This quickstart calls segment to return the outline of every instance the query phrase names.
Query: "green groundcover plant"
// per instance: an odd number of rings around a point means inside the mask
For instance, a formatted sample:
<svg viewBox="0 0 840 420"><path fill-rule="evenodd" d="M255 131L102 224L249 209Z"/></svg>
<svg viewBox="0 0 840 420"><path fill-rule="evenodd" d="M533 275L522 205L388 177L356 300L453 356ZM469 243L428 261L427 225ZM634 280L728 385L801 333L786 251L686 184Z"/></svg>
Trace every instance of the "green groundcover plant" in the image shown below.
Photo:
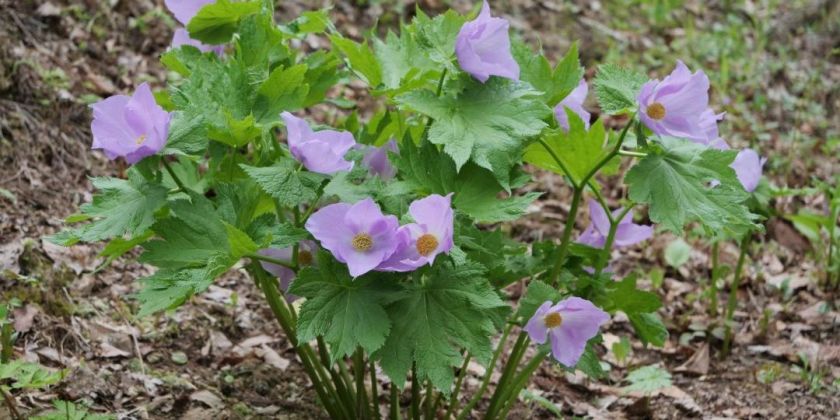
<svg viewBox="0 0 840 420"><path fill-rule="evenodd" d="M732 151L718 134L719 115L708 106L709 80L702 71L692 73L682 62L662 81L613 65L603 64L588 85L574 44L556 65L510 33L507 20L493 15L487 2L466 16L450 11L431 18L418 9L412 22L381 38L369 34L362 42L344 37L329 20L329 10L308 11L291 22L275 23L273 0L169 0L166 5L183 25L160 61L173 73L167 89L155 92L145 83L131 96L117 95L93 104L93 148L132 164L124 178L93 178L96 196L67 221L75 225L51 237L55 243L108 242L102 253L110 262L138 246L144 249L139 261L157 267L156 273L141 280L136 298L141 316L177 308L231 269L244 269L261 291L298 356L326 413L335 419L401 417L403 392L411 394L407 414L414 418L464 418L478 411L484 418L505 418L535 370L547 359L597 378L604 374L598 356L600 329L617 311L625 313L642 343L661 346L669 333L656 313L661 304L658 295L636 288L636 277L615 278L609 264L612 249L642 242L653 236L654 226L634 223L633 210L646 206L650 220L661 229L679 233L696 222L713 238L743 238L759 226L749 204L764 163L753 150ZM516 192L532 180L524 165L561 174L573 192L562 238L527 244L513 240L499 224L519 219L541 194ZM599 173L622 174L628 194L620 209L611 209L600 193ZM353 101L328 93L352 82L365 89L379 107L361 112ZM460 397L470 360L487 367L479 388L463 405ZM603 117L594 121L583 105L591 83ZM337 116L330 127L315 125L305 116L314 108ZM583 205L589 206L590 227L573 238L576 220ZM330 39L330 49L307 49L300 40L313 35ZM524 279L528 288L517 302L508 295L507 286ZM624 125L614 132L603 121L608 114ZM379 395L381 375L388 378L387 395ZM490 378L499 363L499 381L491 390Z"/></svg>

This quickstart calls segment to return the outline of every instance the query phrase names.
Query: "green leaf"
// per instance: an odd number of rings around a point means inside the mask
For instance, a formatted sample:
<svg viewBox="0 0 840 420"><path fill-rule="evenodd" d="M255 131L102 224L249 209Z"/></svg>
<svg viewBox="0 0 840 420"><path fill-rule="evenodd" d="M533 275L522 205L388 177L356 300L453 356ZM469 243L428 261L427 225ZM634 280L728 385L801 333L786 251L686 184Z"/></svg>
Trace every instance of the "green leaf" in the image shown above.
<svg viewBox="0 0 840 420"><path fill-rule="evenodd" d="M168 139L164 149L163 154L197 154L201 153L207 149L208 142L207 125L205 119L201 115L188 111L175 111L171 116Z"/></svg>
<svg viewBox="0 0 840 420"><path fill-rule="evenodd" d="M663 346L669 335L668 330L662 322L660 318L654 313L628 313L628 318L641 341L646 344L650 343L655 346L659 347Z"/></svg>
<svg viewBox="0 0 840 420"><path fill-rule="evenodd" d="M375 274L354 279L348 274L346 266L335 261L326 252L320 252L318 258L318 267L307 267L300 272L290 288L291 293L307 298L300 310L298 320L298 338L303 342L312 340L321 335L331 348L330 354L334 361L344 356L350 355L360 346L370 354L382 347L390 330L391 324L383 305L386 292L391 291Z"/></svg>
<svg viewBox="0 0 840 420"><path fill-rule="evenodd" d="M648 313L654 312L662 306L661 300L656 294L638 289L636 287L636 277L631 275L618 282L612 282L607 284L606 289L606 298L604 302L600 302L605 310L612 312L619 310L627 314Z"/></svg>
<svg viewBox="0 0 840 420"><path fill-rule="evenodd" d="M232 147L237 148L245 145L261 135L262 131L256 123L254 116L250 115L242 119L237 119L229 113L225 111L224 126L214 126L210 127L207 133L207 137L213 140L218 141Z"/></svg>
<svg viewBox="0 0 840 420"><path fill-rule="evenodd" d="M278 114L284 111L293 111L301 108L309 92L309 85L305 83L308 67L304 64L299 64L288 68L278 67L271 72L268 78L258 89L254 107L254 114L259 121L268 121L276 119Z"/></svg>
<svg viewBox="0 0 840 420"><path fill-rule="evenodd" d="M434 75L429 76L430 72L439 73L439 67L423 53L423 49L417 44L409 31L405 30L399 37L389 30L385 40L373 39L374 53L382 71L382 82L387 89L409 88L425 82L434 80Z"/></svg>
<svg viewBox="0 0 840 420"><path fill-rule="evenodd" d="M577 369L581 371L591 378L598 379L606 377L606 373L601 366L600 360L594 349L593 342L600 342L601 338L600 335L594 338L589 340L584 351L575 367Z"/></svg>
<svg viewBox="0 0 840 420"><path fill-rule="evenodd" d="M491 172L470 163L461 170L457 177L453 206L478 222L493 223L518 219L526 210L542 193L534 192L527 193L522 196L514 196L504 199L496 198L501 191L501 187Z"/></svg>
<svg viewBox="0 0 840 420"><path fill-rule="evenodd" d="M314 200L317 196L318 188L325 177L319 174L296 170L297 163L291 159L281 159L275 165L268 167L255 167L243 164L240 166L250 178L254 180L263 190L274 198L284 207L294 207Z"/></svg>
<svg viewBox="0 0 840 420"><path fill-rule="evenodd" d="M520 66L520 80L525 81L542 93L541 97L547 105L554 107L567 96L572 90L578 86L579 82L584 75L584 71L579 62L577 42L573 43L567 53L553 70L544 55L535 53L524 42L516 41L512 44L514 57Z"/></svg>
<svg viewBox="0 0 840 420"><path fill-rule="evenodd" d="M666 263L672 267L678 268L688 262L692 248L686 241L681 238L677 238L677 239L669 243L665 249L664 256Z"/></svg>
<svg viewBox="0 0 840 420"><path fill-rule="evenodd" d="M456 39L461 28L466 21L465 17L450 9L445 13L438 15L431 19L421 11L417 14L411 26L407 28L412 34L419 47L425 51L424 55L434 62L447 68L451 72L455 73L459 70L454 64Z"/></svg>
<svg viewBox="0 0 840 420"><path fill-rule="evenodd" d="M123 255L151 238L154 234L150 229L144 233L127 240L120 237L112 239L103 249L100 253L99 256L107 258L96 268L98 270L108 265Z"/></svg>
<svg viewBox="0 0 840 420"><path fill-rule="evenodd" d="M350 68L357 72L361 76L363 77L370 86L375 87L379 85L382 81L382 72L376 58L375 54L367 44L367 42L362 43L358 43L346 38L334 34L330 39L333 45L347 58Z"/></svg>
<svg viewBox="0 0 840 420"><path fill-rule="evenodd" d="M538 307L548 300L556 304L561 298L561 293L557 290L540 280L532 280L529 284L525 294L519 303L519 308L515 317L527 322L534 315Z"/></svg>
<svg viewBox="0 0 840 420"><path fill-rule="evenodd" d="M607 146L607 136L601 119L597 120L587 131L583 122L577 114L570 110L566 109L569 120L570 128L568 132L562 129L545 130L542 135L541 142L532 143L526 150L524 157L525 161L541 168L549 170L562 175L566 175L561 166L554 158L555 155L569 172L574 184L578 184L612 151Z"/></svg>
<svg viewBox="0 0 840 420"><path fill-rule="evenodd" d="M63 379L66 373L65 371L54 371L46 368L36 363L29 363L22 360L13 360L0 365L0 380L10 380L12 389L33 389L44 388L50 385L57 383Z"/></svg>
<svg viewBox="0 0 840 420"><path fill-rule="evenodd" d="M439 390L445 394L449 394L454 377L453 369L462 363L461 348L467 349L480 363L488 363L492 352L491 336L497 331L494 321L506 307L493 288L483 277L481 268L474 264L467 264L457 267L443 261L436 263L425 284L410 284L397 300L386 308L393 325L385 344L376 354L384 371L397 386L403 386L412 363L416 363L419 378L421 382L427 379Z"/></svg>
<svg viewBox="0 0 840 420"><path fill-rule="evenodd" d="M600 105L603 112L612 115L620 114L636 108L636 98L642 86L648 79L643 74L611 64L606 64L598 67L598 72L594 81L594 89Z"/></svg>
<svg viewBox="0 0 840 420"><path fill-rule="evenodd" d="M270 231L271 239L270 240L271 247L278 248L288 248L293 246L304 240L309 239L309 233L304 229L296 227L289 223L281 223L273 225Z"/></svg>
<svg viewBox="0 0 840 420"><path fill-rule="evenodd" d="M95 413L90 413L85 406L80 404L78 405L71 402L63 401L52 401L55 410L29 418L32 420L112 420L116 418L115 416Z"/></svg>
<svg viewBox="0 0 840 420"><path fill-rule="evenodd" d="M187 25L190 37L205 43L215 45L228 42L236 31L240 20L245 17L259 12L261 7L260 1L251 1L233 2L229 0L218 0L214 3L209 4L200 9Z"/></svg>
<svg viewBox="0 0 840 420"><path fill-rule="evenodd" d="M238 259L249 254L255 253L259 248L255 242L244 232L229 224L223 222L227 232L228 242L230 253L233 258Z"/></svg>
<svg viewBox="0 0 840 420"><path fill-rule="evenodd" d="M139 280L142 286L136 297L141 305L137 317L143 317L161 311L175 308L181 305L194 295L205 291L213 282L219 276L228 270L237 261L224 254L215 254L203 261L206 265L193 268L183 268L175 269L165 268L148 277Z"/></svg>
<svg viewBox="0 0 840 420"><path fill-rule="evenodd" d="M285 42L285 38L282 32L274 25L272 17L268 14L262 14L244 18L239 27L239 36L236 42L236 59L247 67L259 68L261 72L274 67L279 62L293 59L292 54Z"/></svg>
<svg viewBox="0 0 840 420"><path fill-rule="evenodd" d="M739 237L756 226L754 222L757 216L751 213L744 202L750 197L738 180L734 171L730 166L738 152L717 150L685 140L670 138L661 138L661 153L652 152L629 171L624 180L629 186L629 196L631 200L650 205L649 215L652 221L674 232L681 232L686 224L693 221L700 222L713 232L723 232ZM711 186L714 182L720 182L715 186Z"/></svg>
<svg viewBox="0 0 840 420"><path fill-rule="evenodd" d="M631 384L622 388L623 392L638 392L646 394L651 394L658 390L672 386L670 373L666 370L654 365L639 368L629 373L625 379L631 383Z"/></svg>
<svg viewBox="0 0 840 420"><path fill-rule="evenodd" d="M546 124L542 119L550 114L550 109L539 100L539 93L527 85L498 78L492 78L485 85L471 79L464 81L465 89L456 96L450 94L440 97L428 90L414 91L397 97L396 101L403 107L408 107L434 119L427 137L432 143L443 146L445 152L452 157L459 171L469 159L481 167L490 170L505 189L510 189L510 169L519 161L525 138L539 134Z"/></svg>

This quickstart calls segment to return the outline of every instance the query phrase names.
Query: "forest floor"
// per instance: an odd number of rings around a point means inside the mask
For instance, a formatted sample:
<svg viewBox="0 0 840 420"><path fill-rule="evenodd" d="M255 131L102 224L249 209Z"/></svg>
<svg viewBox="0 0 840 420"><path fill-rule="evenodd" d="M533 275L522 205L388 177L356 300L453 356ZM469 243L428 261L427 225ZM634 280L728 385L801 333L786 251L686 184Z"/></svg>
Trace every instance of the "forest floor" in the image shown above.
<svg viewBox="0 0 840 420"><path fill-rule="evenodd" d="M753 239L738 300L736 338L732 355L721 357L721 316L713 316L702 291L710 276L710 245L689 231L687 260L678 265L664 253L677 238L665 233L640 246L614 253L614 267L618 274L638 273L642 284L661 295L665 303L660 313L671 334L664 348L645 348L633 339L628 321L618 316L608 325L600 351L609 369L609 378L593 382L545 363L510 418L549 418L557 415L603 418L836 418L840 410L840 322L837 289L826 283L826 240L790 218L803 210L826 215L827 197L811 187L814 179L828 180L840 174L840 2L755 0L727 8L727 1L604 1L498 0L493 8L511 19L514 30L536 45L538 39L554 61L577 39L589 79L599 63L614 62L664 75L678 58L711 75L713 107L728 111L720 132L734 147L752 146L769 159L765 174L777 188L766 232ZM94 410L127 418L323 418L305 374L258 292L242 273L233 271L174 313L141 319L134 316L135 280L151 270L128 257L100 269L99 246L56 247L41 238L62 228L62 220L91 198L90 176L119 175L126 168L90 151L90 102L127 91L145 80L160 88L168 76L156 59L168 46L174 24L159 0L0 0L0 300L19 300L15 314L16 356L69 372L65 380L46 391L13 394L22 412L37 413L55 399L78 401ZM558 238L568 209L569 192L559 177L534 173L544 194L526 218L509 227L522 240ZM414 12L413 2L390 1L362 7L341 0L331 13L340 31L357 37L378 18L383 29ZM672 373L672 385L648 396L621 391L627 371L654 364ZM289 20L304 10L322 6L321 1L290 0L279 2L278 17ZM721 244L721 263L734 267L739 251L736 243ZM624 358L616 357L611 344L630 337L633 350ZM482 368L471 365L466 394L475 389ZM425 0L420 7L432 13L444 9L444 0ZM623 187L607 190L610 201L622 198ZM464 12L471 4L456 0L452 6ZM514 284L507 292L516 297L523 287ZM326 40L312 38L312 46L326 46ZM9 415L0 405L0 419Z"/></svg>

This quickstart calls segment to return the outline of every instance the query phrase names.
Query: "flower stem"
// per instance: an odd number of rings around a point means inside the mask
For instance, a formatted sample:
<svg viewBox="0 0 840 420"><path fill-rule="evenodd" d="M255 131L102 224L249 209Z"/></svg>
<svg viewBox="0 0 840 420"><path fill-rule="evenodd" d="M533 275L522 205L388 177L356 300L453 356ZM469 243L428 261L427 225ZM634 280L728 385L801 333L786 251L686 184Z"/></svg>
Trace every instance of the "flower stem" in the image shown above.
<svg viewBox="0 0 840 420"><path fill-rule="evenodd" d="M556 260L549 276L549 282L556 287L560 272L563 266L571 239L572 231L573 231L579 207L582 197L583 189L574 186L573 196L569 213L564 228L563 235Z"/></svg>
<svg viewBox="0 0 840 420"><path fill-rule="evenodd" d="M267 256L252 253L245 256L254 260L262 261L282 266L283 267L291 269L296 271L296 267L293 263L286 261Z"/></svg>
<svg viewBox="0 0 840 420"><path fill-rule="evenodd" d="M184 185L175 173L168 162L165 157L161 157L161 161L165 169L173 180L177 186L180 192L187 193L187 190Z"/></svg>
<svg viewBox="0 0 840 420"><path fill-rule="evenodd" d="M398 386L392 382L390 385L390 420L401 420L401 415Z"/></svg>
<svg viewBox="0 0 840 420"><path fill-rule="evenodd" d="M730 349L732 337L732 324L737 303L737 291L740 285L741 278L746 255L751 236L748 233L742 238L740 246L740 252L733 279L730 289L728 298L724 326L725 330L724 334L723 357L728 356Z"/></svg>
<svg viewBox="0 0 840 420"><path fill-rule="evenodd" d="M417 376L417 372L416 363L412 363L411 373L412 377L411 382L411 401L410 414L413 420L420 420L420 388L419 381Z"/></svg>
<svg viewBox="0 0 840 420"><path fill-rule="evenodd" d="M468 365L471 359L471 355L467 352L465 355L464 361L460 369L455 385L452 395L451 394L449 405L442 419L449 419L454 412L457 412L460 404L459 398L462 385L467 372ZM492 370L492 366L487 368Z"/></svg>
<svg viewBox="0 0 840 420"><path fill-rule="evenodd" d="M614 218L610 221L610 228L606 240L596 264L594 276L597 277L601 274L603 270L608 264L611 250L614 243L617 230L619 224L632 209L635 203L631 203L625 207L618 217ZM609 215L609 208L605 209Z"/></svg>
<svg viewBox="0 0 840 420"><path fill-rule="evenodd" d="M358 415L365 419L370 419L372 415L367 395L367 392L364 384L365 374L364 352L362 348L358 347L353 357L354 376L356 381L356 395L357 407L356 411Z"/></svg>
<svg viewBox="0 0 840 420"><path fill-rule="evenodd" d="M506 419L509 412L517 400L521 391L525 386L533 373L539 366L548 354L548 352L542 351L531 360L522 370L517 376L513 383L515 384L510 389L503 404L501 414L497 417L500 419Z"/></svg>
<svg viewBox="0 0 840 420"><path fill-rule="evenodd" d="M511 378L515 376L515 372L525 352L527 345L530 341L526 333L521 332L516 341L498 383L497 387L492 396L490 402L485 418L491 418L496 411L501 408L502 399L506 393L511 383Z"/></svg>
<svg viewBox="0 0 840 420"><path fill-rule="evenodd" d="M719 265L719 241L715 241L712 246L712 269L710 283L708 286L708 293L710 298L709 315L712 316L717 316L718 310L718 282L720 270Z"/></svg>
<svg viewBox="0 0 840 420"><path fill-rule="evenodd" d="M643 158L647 156L647 154L642 152L637 152L628 150L620 149L617 153L622 156L635 157Z"/></svg>
<svg viewBox="0 0 840 420"><path fill-rule="evenodd" d="M0 350L0 363L4 364L8 363L11 359L13 355L13 343L12 338L14 331L14 327L10 322L5 321L0 329L0 343L2 346L2 350Z"/></svg>
<svg viewBox="0 0 840 420"><path fill-rule="evenodd" d="M508 324L505 328L496 349L493 354L491 361L488 365L480 386L472 398L464 408L460 412L456 418L458 420L463 420L477 404L481 399L488 386L497 361L506 344L507 339L514 324Z"/></svg>
<svg viewBox="0 0 840 420"><path fill-rule="evenodd" d="M370 370L371 392L371 400L374 418L377 420L381 419L379 408L378 379L377 378L375 364L374 360L370 360Z"/></svg>

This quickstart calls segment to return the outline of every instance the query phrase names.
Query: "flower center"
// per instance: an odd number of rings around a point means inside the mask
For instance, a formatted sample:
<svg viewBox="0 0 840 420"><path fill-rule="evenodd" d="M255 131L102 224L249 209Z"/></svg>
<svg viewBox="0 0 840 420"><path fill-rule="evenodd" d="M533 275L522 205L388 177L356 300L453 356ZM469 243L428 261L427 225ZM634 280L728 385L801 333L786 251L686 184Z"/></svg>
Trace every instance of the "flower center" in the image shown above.
<svg viewBox="0 0 840 420"><path fill-rule="evenodd" d="M298 264L302 266L308 266L312 265L313 261L313 256L309 251L301 250L298 253Z"/></svg>
<svg viewBox="0 0 840 420"><path fill-rule="evenodd" d="M551 312L544 317L544 323L546 327L550 329L558 327L561 325L563 320L561 315L557 312Z"/></svg>
<svg viewBox="0 0 840 420"><path fill-rule="evenodd" d="M425 257L429 255L436 250L439 244L437 238L433 235L428 233L419 237L416 242L416 248L419 254Z"/></svg>
<svg viewBox="0 0 840 420"><path fill-rule="evenodd" d="M647 107L647 115L651 118L655 120L661 120L665 117L666 113L666 109L665 109L664 105L658 102L655 102Z"/></svg>
<svg viewBox="0 0 840 420"><path fill-rule="evenodd" d="M360 252L364 252L370 250L373 246L373 239L369 234L365 233L359 233L353 237L352 241L352 245L354 249Z"/></svg>
<svg viewBox="0 0 840 420"><path fill-rule="evenodd" d="M137 145L141 145L145 141L147 137L146 134L142 134L136 138L135 142Z"/></svg>

